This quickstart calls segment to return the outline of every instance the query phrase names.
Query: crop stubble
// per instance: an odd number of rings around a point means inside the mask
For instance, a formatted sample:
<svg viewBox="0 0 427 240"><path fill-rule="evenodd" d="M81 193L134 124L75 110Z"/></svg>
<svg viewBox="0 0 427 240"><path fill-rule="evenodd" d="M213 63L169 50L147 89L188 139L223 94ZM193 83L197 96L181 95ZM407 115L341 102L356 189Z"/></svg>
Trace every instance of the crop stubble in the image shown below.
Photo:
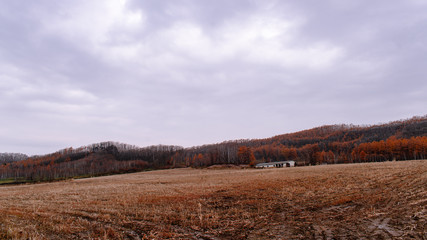
<svg viewBox="0 0 427 240"><path fill-rule="evenodd" d="M427 160L412 161L321 166L277 169L175 169L49 183L8 186L0 187L0 239L79 239L83 238L114 239L165 239L169 238L188 239L373 239L427 239Z"/></svg>

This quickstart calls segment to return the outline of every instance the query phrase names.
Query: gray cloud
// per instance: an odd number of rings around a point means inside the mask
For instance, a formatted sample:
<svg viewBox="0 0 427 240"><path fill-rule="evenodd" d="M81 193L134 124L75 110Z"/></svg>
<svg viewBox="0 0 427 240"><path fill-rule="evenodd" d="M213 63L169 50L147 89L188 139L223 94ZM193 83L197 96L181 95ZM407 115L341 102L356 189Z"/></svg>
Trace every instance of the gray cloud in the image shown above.
<svg viewBox="0 0 427 240"><path fill-rule="evenodd" d="M32 2L18 1L0 3L0 148L0 152L23 152L29 154L47 153L62 148L109 140L125 142L142 146L161 143L189 146L233 139L266 137L325 124L344 123L358 124L383 122L425 114L422 110L426 102L427 85L424 80L426 60L426 4L422 1L339 1L198 1L194 0L172 1L55 1L47 0Z"/></svg>

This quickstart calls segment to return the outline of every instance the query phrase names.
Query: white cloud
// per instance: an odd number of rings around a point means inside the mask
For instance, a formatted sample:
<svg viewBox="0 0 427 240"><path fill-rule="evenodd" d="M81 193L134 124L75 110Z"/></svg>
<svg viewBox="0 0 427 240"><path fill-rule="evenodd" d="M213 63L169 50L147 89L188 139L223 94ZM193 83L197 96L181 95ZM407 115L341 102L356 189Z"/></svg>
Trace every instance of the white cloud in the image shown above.
<svg viewBox="0 0 427 240"><path fill-rule="evenodd" d="M326 42L318 41L306 43L299 43L298 29L304 24L303 21L293 21L267 16L252 18L246 23L239 23L234 25L227 31L226 35L231 44L234 48L246 53L249 61L261 64L271 64L291 68L297 67L315 69L320 69L332 66L335 61L343 54L342 48Z"/></svg>
<svg viewBox="0 0 427 240"><path fill-rule="evenodd" d="M63 89L63 90L60 94L64 96L67 100L75 101L79 101L83 100L86 101L93 102L97 100L97 97L92 94L81 89L75 89L65 88L67 89Z"/></svg>
<svg viewBox="0 0 427 240"><path fill-rule="evenodd" d="M63 13L47 20L46 25L50 33L59 35L67 38L76 45L101 57L112 64L124 66L129 64L133 67L138 66L153 66L159 68L167 68L185 65L191 65L194 61L208 64L237 59L244 62L278 65L282 67L320 69L329 67L343 55L343 48L323 41L299 43L298 34L299 27L305 23L302 19L285 19L269 8L269 12L261 12L247 18L237 17L224 22L213 29L187 19L180 20L148 34L141 34L146 21L141 10L130 10L124 1L115 1L111 0L102 3L91 1L78 4L68 9L63 9ZM176 12L189 11L181 6L180 11L176 9L169 11ZM138 37L133 36L138 32Z"/></svg>
<svg viewBox="0 0 427 240"><path fill-rule="evenodd" d="M1 96L3 97L12 95L17 91L21 89L26 88L26 85L20 80L20 76L22 76L23 72L18 68L12 65L8 64L1 64L0 67L0 88Z"/></svg>
<svg viewBox="0 0 427 240"><path fill-rule="evenodd" d="M81 1L68 5L63 5L58 14L54 14L45 18L44 21L45 31L50 34L59 36L78 46L90 52L101 55L113 56L129 55L132 48L128 43L132 43L133 34L141 31L144 27L145 18L141 10L132 10L128 8L126 0L95 0L93 1Z"/></svg>
<svg viewBox="0 0 427 240"><path fill-rule="evenodd" d="M159 39L168 39L169 47L179 55L187 55L191 60L200 61L208 63L215 63L235 59L245 62L261 64L271 64L286 67L303 67L314 69L320 69L330 67L344 52L342 48L322 41L302 45L298 43L298 29L301 24L300 22L287 20L272 16L256 16L246 19L237 19L230 21L216 29L204 29L196 23L190 22L179 22L174 24L171 28L167 29L160 34Z"/></svg>

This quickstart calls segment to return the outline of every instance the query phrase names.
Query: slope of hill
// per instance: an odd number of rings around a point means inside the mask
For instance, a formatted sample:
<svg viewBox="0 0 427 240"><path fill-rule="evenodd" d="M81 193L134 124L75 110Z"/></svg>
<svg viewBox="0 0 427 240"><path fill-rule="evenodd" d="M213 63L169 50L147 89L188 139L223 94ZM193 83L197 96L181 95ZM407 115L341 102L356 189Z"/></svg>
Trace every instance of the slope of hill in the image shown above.
<svg viewBox="0 0 427 240"><path fill-rule="evenodd" d="M133 172L148 169L155 169L185 167L204 167L219 164L253 164L260 162L295 160L298 166L325 164L387 161L396 160L427 159L427 116L423 116L384 124L370 126L336 125L323 126L294 133L280 135L265 139L227 141L222 143L199 146L185 149L179 146L169 146L161 145L142 148L132 145L114 142L104 142L81 147L76 149L70 148L60 150L55 153L27 158L23 155L10 155L21 161L7 161L0 165L0 180L17 181L45 181L82 176L94 176L117 173Z"/></svg>
<svg viewBox="0 0 427 240"><path fill-rule="evenodd" d="M241 162L237 155L239 148L243 146L250 147L258 161L271 161L294 160L300 165L332 163L345 163L375 161L422 159L427 157L427 116L423 116L384 124L370 126L336 125L324 126L289 134L285 134L265 139L232 141L219 144L207 145L186 149L186 159L195 166L228 163L249 163L247 158Z"/></svg>
<svg viewBox="0 0 427 240"><path fill-rule="evenodd" d="M169 166L171 156L179 151L183 148L176 146L167 146L163 145L140 148L130 145L113 142L102 142L104 143L93 144L75 149L71 148L63 149L54 153L41 156L33 156L24 160L6 163L0 166L0 179L7 180L6 184L14 181L19 182L48 181L64 179L75 177L83 177L104 175L140 171L148 169L161 169Z"/></svg>
<svg viewBox="0 0 427 240"><path fill-rule="evenodd" d="M333 125L325 126L290 134L279 135L269 139L263 140L267 143L279 143L285 145L293 145L299 147L307 144L311 144L319 142L322 142L326 144L332 142L339 142L356 141L357 143L361 143L385 140L393 136L397 138L407 138L422 136L427 136L427 116L422 117L416 117L406 120L392 122L387 124L383 124L363 127L351 125Z"/></svg>

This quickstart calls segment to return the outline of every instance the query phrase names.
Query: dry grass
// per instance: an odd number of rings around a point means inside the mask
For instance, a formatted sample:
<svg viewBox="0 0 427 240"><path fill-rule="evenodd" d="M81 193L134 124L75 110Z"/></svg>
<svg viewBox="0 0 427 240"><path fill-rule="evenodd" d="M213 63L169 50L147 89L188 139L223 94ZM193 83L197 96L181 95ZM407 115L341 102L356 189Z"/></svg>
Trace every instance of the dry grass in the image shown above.
<svg viewBox="0 0 427 240"><path fill-rule="evenodd" d="M273 169L221 169L217 170L179 169L111 176L52 183L0 187L0 239L220 239L408 239L427 239L427 161L396 162Z"/></svg>

